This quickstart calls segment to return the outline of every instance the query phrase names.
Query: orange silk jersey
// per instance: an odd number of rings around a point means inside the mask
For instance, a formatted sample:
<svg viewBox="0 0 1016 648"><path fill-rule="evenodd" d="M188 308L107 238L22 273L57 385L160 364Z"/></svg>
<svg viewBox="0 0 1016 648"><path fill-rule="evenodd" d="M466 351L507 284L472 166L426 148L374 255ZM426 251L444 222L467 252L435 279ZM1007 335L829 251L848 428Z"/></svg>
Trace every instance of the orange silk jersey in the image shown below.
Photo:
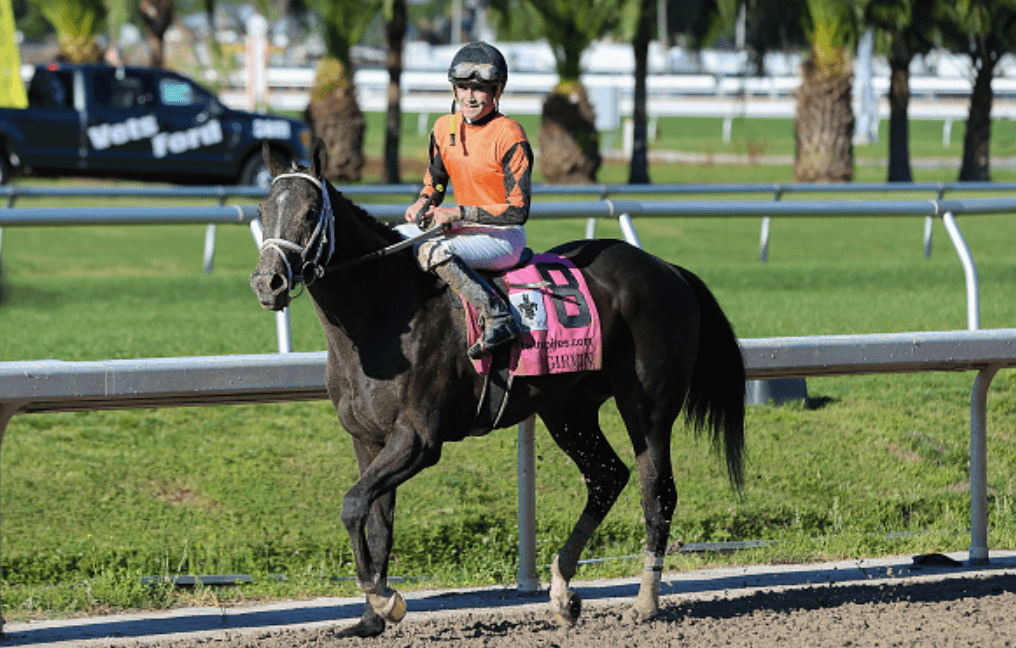
<svg viewBox="0 0 1016 648"><path fill-rule="evenodd" d="M430 164L424 178L424 189L420 195L429 197L438 183L447 188L450 179L457 204L462 207L464 221L503 226L524 224L528 218L531 198L531 172L533 157L532 150L524 130L518 122L499 113L477 125L466 124L460 111L453 116L456 130L453 146L450 135L452 116L447 114L438 118L432 131L430 145Z"/></svg>

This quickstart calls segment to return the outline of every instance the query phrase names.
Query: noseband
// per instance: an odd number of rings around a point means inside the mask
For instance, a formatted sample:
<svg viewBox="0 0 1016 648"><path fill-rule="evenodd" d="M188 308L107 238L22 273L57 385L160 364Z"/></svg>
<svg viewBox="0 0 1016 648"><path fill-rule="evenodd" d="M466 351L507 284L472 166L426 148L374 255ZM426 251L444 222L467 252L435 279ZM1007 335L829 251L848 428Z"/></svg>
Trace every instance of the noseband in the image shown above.
<svg viewBox="0 0 1016 648"><path fill-rule="evenodd" d="M286 267L290 287L298 283L308 287L318 278L323 275L322 268L328 264L335 250L335 220L330 201L329 193L326 182L306 173L296 172L279 174L273 179L272 184L283 178L299 178L309 181L321 191L322 205L315 228L307 244L303 246L283 238L269 238L262 241L260 248L262 254L267 250L272 250L278 253ZM284 249L299 253L301 261L300 274L295 274Z"/></svg>

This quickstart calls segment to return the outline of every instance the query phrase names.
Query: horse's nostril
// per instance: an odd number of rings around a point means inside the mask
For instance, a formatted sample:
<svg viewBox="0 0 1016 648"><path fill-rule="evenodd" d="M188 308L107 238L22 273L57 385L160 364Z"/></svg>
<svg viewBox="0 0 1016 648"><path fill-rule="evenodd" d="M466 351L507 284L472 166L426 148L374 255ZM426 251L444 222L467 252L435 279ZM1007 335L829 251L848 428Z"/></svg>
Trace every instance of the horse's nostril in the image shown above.
<svg viewBox="0 0 1016 648"><path fill-rule="evenodd" d="M277 292L284 289L286 287L286 283L284 279L281 275L276 274L272 276L271 281L270 279L269 287L272 292Z"/></svg>

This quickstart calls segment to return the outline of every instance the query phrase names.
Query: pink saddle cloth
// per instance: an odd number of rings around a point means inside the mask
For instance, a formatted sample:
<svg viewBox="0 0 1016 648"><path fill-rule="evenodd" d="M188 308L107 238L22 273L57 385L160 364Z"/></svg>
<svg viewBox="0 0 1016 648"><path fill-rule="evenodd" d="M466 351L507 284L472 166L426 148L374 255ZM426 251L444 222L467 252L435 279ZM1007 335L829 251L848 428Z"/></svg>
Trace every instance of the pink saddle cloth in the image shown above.
<svg viewBox="0 0 1016 648"><path fill-rule="evenodd" d="M512 311L526 332L513 345L509 367L512 374L518 376L532 376L602 369L602 342L599 318L584 277L570 261L557 254L535 254L531 263L502 275L508 289ZM470 346L478 339L481 333L475 310L464 300ZM489 356L473 363L481 375L489 373L492 360Z"/></svg>

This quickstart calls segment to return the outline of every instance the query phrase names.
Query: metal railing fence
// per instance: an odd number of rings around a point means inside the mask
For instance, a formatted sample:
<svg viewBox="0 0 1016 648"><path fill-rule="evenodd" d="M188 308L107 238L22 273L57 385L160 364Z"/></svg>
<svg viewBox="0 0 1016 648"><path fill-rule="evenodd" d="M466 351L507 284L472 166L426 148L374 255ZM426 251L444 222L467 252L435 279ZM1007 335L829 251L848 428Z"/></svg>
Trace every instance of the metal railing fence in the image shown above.
<svg viewBox="0 0 1016 648"><path fill-rule="evenodd" d="M979 289L976 266L956 221L959 215L1006 214L1016 211L1016 198L968 199L943 199L947 191L1011 191L1016 187L995 183L915 183L906 185L606 185L537 188L535 194L597 195L599 200L576 202L536 201L532 208L532 218L588 218L587 236L593 236L597 218L617 218L628 242L641 247L633 219L667 217L864 217L924 216L928 220L941 217L965 269L969 330L979 329ZM971 456L983 454L983 427L987 386L998 368L1016 366L1011 350L1016 334L1006 331L1000 343L996 332L987 332L989 346L999 342L1004 349L998 357L964 359L955 342L944 343L925 337L932 334L904 334L892 344L905 345L911 339L911 355L934 349L943 357L899 364L899 351L888 351L888 360L880 366L869 363L871 336L855 336L866 348L825 344L841 353L840 365L823 358L825 352L788 338L789 347L804 355L780 368L779 363L766 365L765 357L777 358L773 348L743 340L750 377L766 378L855 373L975 369L980 370L971 401ZM224 205L229 196L262 196L263 190L243 188L184 188L184 192L144 189L109 194L106 189L90 188L86 195L149 196L205 196L219 199L220 206L135 208L0 208L0 227L50 225L207 223L210 229L206 241L206 270L214 244L214 226L221 223L247 224L259 241L260 224L256 205ZM316 398L322 393L314 385L281 395L275 386L243 384L229 393L218 393L211 385L234 369L208 376L210 383L191 375L192 388L204 394L194 402L228 402ZM853 192L905 191L935 191L934 200L779 200L787 193L848 191ZM615 195L742 193L773 192L774 200L651 200L606 198ZM0 430L14 412L31 410L32 396L20 397L5 388L0 393ZM411 185L341 187L348 195L381 193L413 195L420 187ZM383 220L400 219L405 210L405 204L364 204L366 211ZM524 468L525 438L531 438L532 419L520 426L520 481L532 478L532 468ZM287 311L277 315L279 351L290 352ZM17 195L50 196L84 195L77 190L36 190L27 193L7 192L12 201ZM157 404L187 404L187 400L173 402L156 395L151 402L135 398L132 406L153 406ZM988 556L979 536L972 541L971 560ZM81 392L65 395L82 410L93 407ZM124 380L135 396L146 394L146 383ZM281 367L291 358L306 361L308 354L277 356ZM972 532L983 527L973 516L983 516L983 506L972 513ZM158 362L136 361L137 371L146 372ZM524 502L520 494L520 511L528 510L530 494ZM763 251L768 228L764 219ZM529 585L520 572L520 587ZM764 349L763 356L752 356L759 349ZM103 391L106 401L114 394Z"/></svg>
<svg viewBox="0 0 1016 648"><path fill-rule="evenodd" d="M669 195L673 196L771 194L776 202L786 195L806 193L932 193L938 201L944 199L947 193L965 192L984 193L993 192L1016 193L1016 182L956 182L868 183L831 184L825 183L774 183L616 184L564 185L540 184L532 186L534 196L596 196L602 201L614 196ZM217 199L222 206L228 198L263 198L267 191L263 187L220 185L213 186L73 187L49 187L30 185L0 185L0 196L5 197L7 207L11 209L18 198L90 197L143 197L202 198ZM338 185L338 189L348 196L403 196L408 199L418 195L423 185L417 184L377 184L373 185ZM763 216L760 239L760 261L767 262L771 216ZM924 244L925 258L930 258L931 252L933 219L929 216L925 221ZM214 242L214 226L209 229L210 240ZM591 223L588 230L590 238L595 226Z"/></svg>
<svg viewBox="0 0 1016 648"><path fill-rule="evenodd" d="M536 184L532 188L533 195L597 196L601 199L622 195L755 194L771 194L777 199L786 194L799 193L854 193L873 192L882 193L917 192L932 193L941 200L947 193L962 192L999 192L1016 193L1016 182L957 182L829 183L686 183L640 184L606 183L575 185ZM11 208L19 198L84 197L170 197L207 198L223 200L235 197L262 199L267 192L264 187L231 185L193 186L100 186L58 187L27 184L0 185L0 195ZM404 183L400 184L352 184L336 185L337 189L350 196L377 195L398 195L410 197L417 195L422 188L421 184Z"/></svg>
<svg viewBox="0 0 1016 648"><path fill-rule="evenodd" d="M326 352L305 353L65 362L55 361L0 362L0 441L11 417L23 413L327 399L325 383ZM970 433L971 563L988 562L986 404L989 385L999 369L1016 367L1016 329L745 339L740 340L748 379L799 378L822 376L941 371L977 371L970 398ZM535 557L535 478L534 417L518 426L519 569L518 590L533 592L538 588Z"/></svg>
<svg viewBox="0 0 1016 648"><path fill-rule="evenodd" d="M614 199L576 202L537 201L532 204L531 218L587 218L587 238L594 237L596 218L617 218L627 241L641 248L633 219L655 217L763 217L763 231L768 232L767 220L776 217L878 217L923 216L928 220L941 218L964 268L967 298L967 326L971 331L980 328L979 281L975 262L956 220L960 215L1005 214L1016 212L1016 198L936 199L923 200L872 200L828 201L806 200L785 201L731 200L654 200ZM60 208L0 208L0 246L3 227L42 225L209 223L211 228L217 223L245 223L251 227L256 242L260 245L260 224L257 218L257 206L175 207L130 208L126 207ZM363 208L381 220L401 219L405 209L404 204L365 204ZM205 269L209 272L214 254L214 229L209 228L205 243ZM288 314L280 315L280 351L289 351Z"/></svg>

